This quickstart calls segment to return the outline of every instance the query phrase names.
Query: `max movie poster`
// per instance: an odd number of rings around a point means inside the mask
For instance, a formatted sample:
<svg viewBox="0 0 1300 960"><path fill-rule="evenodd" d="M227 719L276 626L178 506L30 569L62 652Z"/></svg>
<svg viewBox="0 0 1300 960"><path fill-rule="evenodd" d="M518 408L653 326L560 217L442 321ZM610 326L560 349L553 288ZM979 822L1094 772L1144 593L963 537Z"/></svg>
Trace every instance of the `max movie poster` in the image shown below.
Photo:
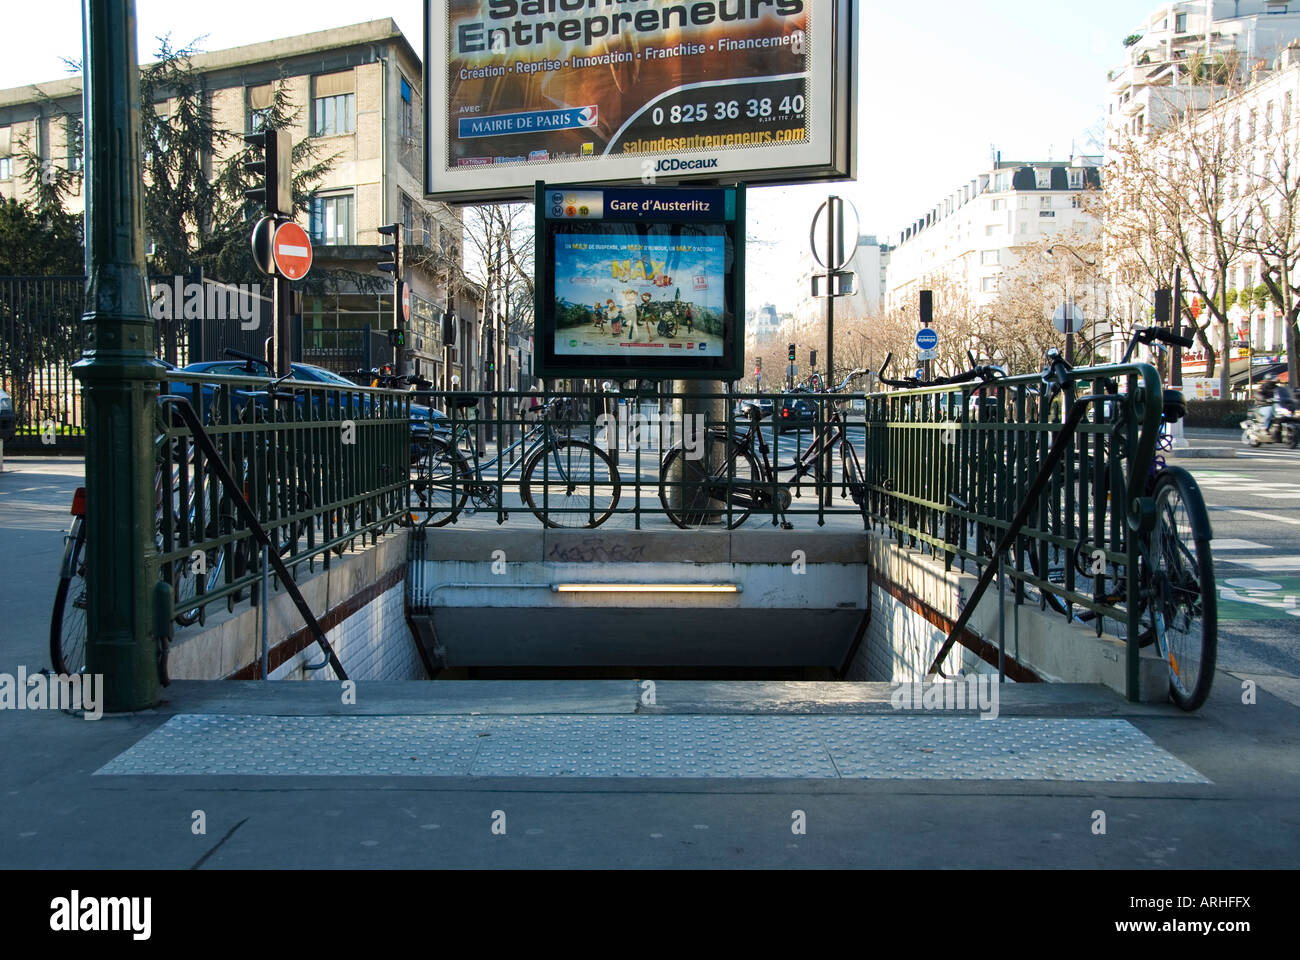
<svg viewBox="0 0 1300 960"><path fill-rule="evenodd" d="M555 238L555 355L663 357L676 354L678 359L721 356L725 338L725 238L686 228L675 237L617 233L558 234Z"/></svg>

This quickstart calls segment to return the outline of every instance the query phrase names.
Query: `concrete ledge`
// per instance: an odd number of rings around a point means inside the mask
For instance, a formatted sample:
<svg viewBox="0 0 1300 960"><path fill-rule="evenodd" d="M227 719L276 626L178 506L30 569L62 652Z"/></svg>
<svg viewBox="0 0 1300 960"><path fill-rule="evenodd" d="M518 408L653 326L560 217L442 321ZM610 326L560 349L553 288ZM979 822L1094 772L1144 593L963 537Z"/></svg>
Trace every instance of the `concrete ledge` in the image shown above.
<svg viewBox="0 0 1300 960"><path fill-rule="evenodd" d="M624 531L612 529L607 531L599 528L592 530L559 531L545 530L542 559L548 563L608 563L675 562L712 563L725 562L729 559L732 535L725 531Z"/></svg>
<svg viewBox="0 0 1300 960"><path fill-rule="evenodd" d="M766 528L698 531L673 530L643 531L613 529L554 530L498 529L464 530L438 528L425 530L424 560L432 562L489 563L495 550L504 551L508 563L592 564L613 563L727 563L790 564L794 550L804 551L806 563L866 563L868 554L866 531L784 530Z"/></svg>

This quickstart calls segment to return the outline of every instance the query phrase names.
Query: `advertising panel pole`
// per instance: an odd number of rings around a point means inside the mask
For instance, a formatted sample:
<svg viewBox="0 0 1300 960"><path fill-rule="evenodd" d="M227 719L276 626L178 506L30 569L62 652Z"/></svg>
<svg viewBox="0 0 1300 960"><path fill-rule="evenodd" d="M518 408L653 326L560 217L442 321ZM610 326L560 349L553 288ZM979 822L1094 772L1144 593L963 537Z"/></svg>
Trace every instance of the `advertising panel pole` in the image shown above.
<svg viewBox="0 0 1300 960"><path fill-rule="evenodd" d="M154 513L154 431L159 369L152 361L155 332L147 289L142 226L139 103L135 8L133 0L85 0L83 7L85 42L84 118L87 162L86 243L87 297L85 353L73 369L85 386L86 427L86 544L87 624L86 673L103 676L103 709L113 712L146 709L159 702L158 636L169 628L154 623L154 590L171 592L171 585L159 582Z"/></svg>

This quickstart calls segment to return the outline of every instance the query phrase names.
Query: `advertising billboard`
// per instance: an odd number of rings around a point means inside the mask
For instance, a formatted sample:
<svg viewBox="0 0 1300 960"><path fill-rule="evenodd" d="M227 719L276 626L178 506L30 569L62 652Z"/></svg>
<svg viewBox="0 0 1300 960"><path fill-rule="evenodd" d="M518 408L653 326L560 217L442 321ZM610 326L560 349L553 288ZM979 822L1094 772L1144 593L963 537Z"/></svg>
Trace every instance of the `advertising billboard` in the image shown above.
<svg viewBox="0 0 1300 960"><path fill-rule="evenodd" d="M712 181L789 183L853 177L857 3L844 0L426 0L425 192L432 198L456 203L529 196L536 181L603 183Z"/></svg>
<svg viewBox="0 0 1300 960"><path fill-rule="evenodd" d="M614 377L618 379L737 379L743 363L744 227L744 187L706 188L636 187L630 188L540 184L536 186L537 232L537 374L541 377Z"/></svg>

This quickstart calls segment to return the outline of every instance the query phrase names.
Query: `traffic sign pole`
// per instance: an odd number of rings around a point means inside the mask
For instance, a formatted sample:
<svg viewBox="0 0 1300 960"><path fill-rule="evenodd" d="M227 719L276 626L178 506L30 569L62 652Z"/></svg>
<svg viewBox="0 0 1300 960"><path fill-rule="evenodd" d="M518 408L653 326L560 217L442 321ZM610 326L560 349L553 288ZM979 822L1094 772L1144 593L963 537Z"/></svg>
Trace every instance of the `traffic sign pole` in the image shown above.
<svg viewBox="0 0 1300 960"><path fill-rule="evenodd" d="M297 223L286 221L276 227L271 244L272 256L276 272L273 283L273 308L274 324L269 340L271 344L270 359L277 374L283 376L291 370L292 354L290 309L292 294L290 282L304 278L310 270L313 259L310 237Z"/></svg>

